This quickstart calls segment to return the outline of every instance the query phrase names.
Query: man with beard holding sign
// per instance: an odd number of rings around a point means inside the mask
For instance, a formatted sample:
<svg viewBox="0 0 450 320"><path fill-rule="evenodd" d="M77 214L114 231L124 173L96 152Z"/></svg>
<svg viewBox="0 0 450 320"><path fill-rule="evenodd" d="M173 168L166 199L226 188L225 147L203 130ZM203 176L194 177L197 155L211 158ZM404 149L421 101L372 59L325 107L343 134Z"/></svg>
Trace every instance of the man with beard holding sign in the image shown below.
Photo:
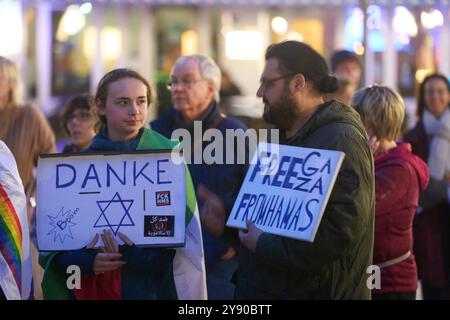
<svg viewBox="0 0 450 320"><path fill-rule="evenodd" d="M337 90L337 79L329 75L325 60L306 44L294 41L288 41L269 46L265 54L266 63L261 78L257 96L262 98L265 105L263 118L280 129L280 144L310 148L343 151L345 156L313 243L288 238L263 232L251 221L247 221L247 232L240 231L239 271L237 276L236 299L370 299L371 295L367 279L372 275L368 269L372 262L374 219L374 172L373 162L364 127L357 113L351 108L335 100L324 103L323 95Z"/></svg>

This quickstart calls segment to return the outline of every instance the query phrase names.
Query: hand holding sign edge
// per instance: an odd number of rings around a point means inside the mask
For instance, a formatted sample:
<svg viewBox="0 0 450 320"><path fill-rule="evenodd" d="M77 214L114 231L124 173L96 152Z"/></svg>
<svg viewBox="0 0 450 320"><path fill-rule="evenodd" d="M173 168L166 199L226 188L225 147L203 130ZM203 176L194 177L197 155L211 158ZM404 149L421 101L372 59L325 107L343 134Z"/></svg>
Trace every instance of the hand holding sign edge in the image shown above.
<svg viewBox="0 0 450 320"><path fill-rule="evenodd" d="M239 230L239 236L241 243L251 251L255 251L256 249L257 242L263 231L258 228L254 223L253 221L249 220L246 221L247 228L247 232L242 231L244 230Z"/></svg>

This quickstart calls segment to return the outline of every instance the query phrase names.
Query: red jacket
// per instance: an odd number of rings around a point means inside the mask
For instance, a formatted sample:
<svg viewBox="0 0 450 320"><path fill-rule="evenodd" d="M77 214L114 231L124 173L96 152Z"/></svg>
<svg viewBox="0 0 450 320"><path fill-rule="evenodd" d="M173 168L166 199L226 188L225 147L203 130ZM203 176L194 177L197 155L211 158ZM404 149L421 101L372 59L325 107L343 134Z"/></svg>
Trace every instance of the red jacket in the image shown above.
<svg viewBox="0 0 450 320"><path fill-rule="evenodd" d="M376 203L374 255L373 264L379 264L397 258L412 250L413 244L413 222L418 204L419 194L427 185L429 181L429 173L426 163L411 153L411 146L407 143L399 143L396 147L380 155L375 158ZM406 260L387 267L381 268L381 289L373 291L377 293L390 292L411 292L416 290L418 281L417 268L414 256L412 253Z"/></svg>

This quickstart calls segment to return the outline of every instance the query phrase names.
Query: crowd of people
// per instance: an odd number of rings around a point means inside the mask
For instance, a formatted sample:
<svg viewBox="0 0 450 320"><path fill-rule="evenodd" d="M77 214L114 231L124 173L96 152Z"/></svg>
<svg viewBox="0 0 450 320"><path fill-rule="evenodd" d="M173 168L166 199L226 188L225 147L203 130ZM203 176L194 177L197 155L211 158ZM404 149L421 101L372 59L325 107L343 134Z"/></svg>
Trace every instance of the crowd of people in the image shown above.
<svg viewBox="0 0 450 320"><path fill-rule="evenodd" d="M232 229L225 226L250 164L237 162L239 152L224 144L220 154L233 154L233 164L187 162L186 191L187 202L199 209L198 236L202 249L192 262L199 275L195 282L180 284L177 259L184 253L183 248L143 248L135 245L125 233L119 232L117 240L109 230L95 236L86 247L60 252L38 252L35 240L35 169L39 154L56 152L54 135L45 118L35 106L20 102L19 72L15 63L0 56L0 109L1 171L16 179L0 177L0 299L212 299L352 299L415 300L420 282L424 299L450 299L450 83L446 76L436 73L425 78L418 90L417 114L419 121L413 129L403 135L405 107L402 97L392 88L376 84L361 89L362 66L357 56L347 51L337 51L331 59L331 71L323 57L304 42L286 41L268 46L257 94L264 104L263 119L279 131L281 145L342 151L345 155L313 242L302 241L265 232L250 220L245 231ZM178 144L171 140L174 131L184 129L191 133L189 154L203 153L209 144L194 133L196 121L200 121L203 135L208 129L217 129L224 137L228 130L247 130L240 120L222 113L221 100L225 97L220 67L210 57L199 55L179 57L172 70L167 84L173 105L148 124L148 107L157 99L148 81L138 71L123 68L110 71L101 79L94 95L84 94L71 98L64 107L61 123L70 140L63 153L119 152L172 148ZM68 289L66 269L72 265L81 266L82 289ZM381 273L381 284L374 287L368 286L368 269L376 265ZM13 199L11 184L24 200L23 208ZM32 264L33 285L23 285L31 279L22 277ZM14 230L11 220L23 225L22 232ZM103 246L100 250L95 246L101 237ZM15 160L17 167L11 166L11 159ZM186 205L186 214L193 209Z"/></svg>

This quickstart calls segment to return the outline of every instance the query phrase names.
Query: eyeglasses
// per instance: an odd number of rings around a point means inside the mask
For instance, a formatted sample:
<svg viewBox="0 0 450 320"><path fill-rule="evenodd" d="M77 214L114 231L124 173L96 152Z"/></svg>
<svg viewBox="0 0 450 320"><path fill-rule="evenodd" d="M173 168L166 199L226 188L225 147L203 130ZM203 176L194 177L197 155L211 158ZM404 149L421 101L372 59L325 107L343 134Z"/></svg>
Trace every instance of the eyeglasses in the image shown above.
<svg viewBox="0 0 450 320"><path fill-rule="evenodd" d="M169 90L172 90L175 86L180 84L183 87L187 89L190 89L195 83L203 81L207 81L207 79L200 79L196 80L188 79L184 79L178 80L174 79L166 82L166 85Z"/></svg>
<svg viewBox="0 0 450 320"><path fill-rule="evenodd" d="M73 113L67 116L67 122L69 122L75 119L76 119L81 122L84 122L89 120L92 118L92 114L88 112L82 112L78 113Z"/></svg>
<svg viewBox="0 0 450 320"><path fill-rule="evenodd" d="M287 78L299 74L298 72L294 73L293 73L281 76L271 79L263 79L259 82L264 91L265 90L273 83L278 80Z"/></svg>

